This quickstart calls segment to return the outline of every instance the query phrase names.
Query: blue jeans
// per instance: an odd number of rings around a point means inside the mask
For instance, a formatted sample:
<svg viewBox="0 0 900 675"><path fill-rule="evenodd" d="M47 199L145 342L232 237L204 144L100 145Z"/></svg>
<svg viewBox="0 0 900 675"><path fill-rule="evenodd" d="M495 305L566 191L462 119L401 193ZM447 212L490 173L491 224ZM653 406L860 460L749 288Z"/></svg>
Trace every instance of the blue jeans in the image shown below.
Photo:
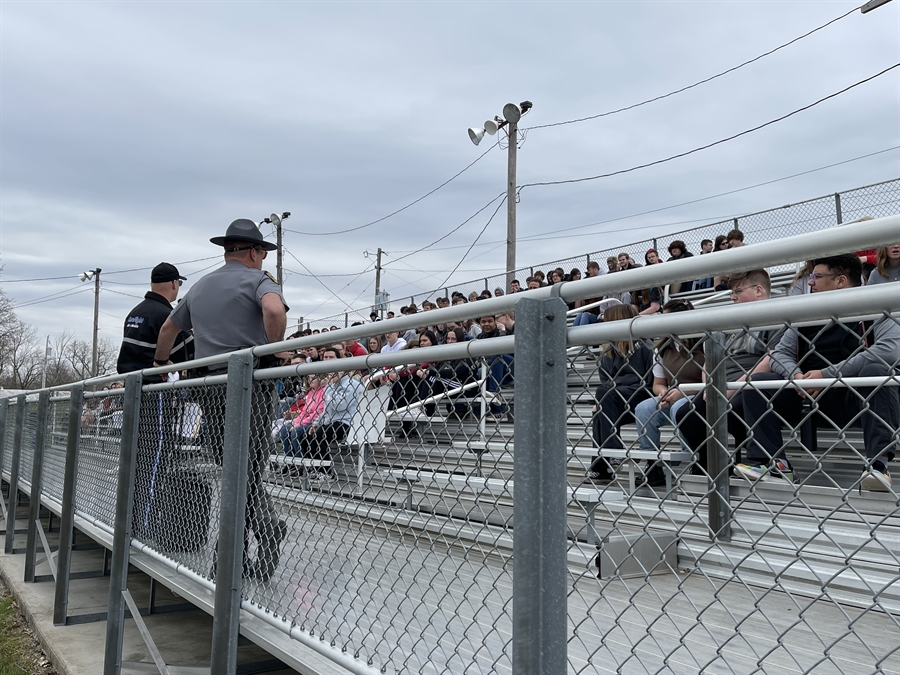
<svg viewBox="0 0 900 675"><path fill-rule="evenodd" d="M304 436L311 425L300 425L293 427L289 427L286 425L280 429L279 433L283 446L285 454L292 457L302 457L302 453L300 445L300 439Z"/></svg>
<svg viewBox="0 0 900 675"><path fill-rule="evenodd" d="M684 397L665 407L660 407L658 397L654 397L645 400L638 404L635 410L635 417L639 440L640 450L658 452L660 448L660 430L662 426L675 423L675 413L690 401L690 397ZM681 440L682 451L690 451Z"/></svg>
<svg viewBox="0 0 900 675"><path fill-rule="evenodd" d="M502 387L506 387L512 385L514 376L514 359L513 355L507 354L501 354L489 358L488 365L488 373L487 390L491 392L496 392Z"/></svg>
<svg viewBox="0 0 900 675"><path fill-rule="evenodd" d="M573 323L573 326L577 326L590 325L597 322L599 320L599 316L590 312L582 312L577 315Z"/></svg>

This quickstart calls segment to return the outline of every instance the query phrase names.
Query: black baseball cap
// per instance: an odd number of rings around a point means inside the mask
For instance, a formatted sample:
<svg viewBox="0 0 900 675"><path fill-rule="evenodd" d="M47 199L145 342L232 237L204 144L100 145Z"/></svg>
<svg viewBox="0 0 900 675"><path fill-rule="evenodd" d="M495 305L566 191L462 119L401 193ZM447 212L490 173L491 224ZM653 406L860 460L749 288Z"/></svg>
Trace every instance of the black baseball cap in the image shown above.
<svg viewBox="0 0 900 675"><path fill-rule="evenodd" d="M173 281L180 279L185 281L187 278L180 275L178 269L172 264L166 262L162 262L153 268L151 275L151 283L161 283Z"/></svg>

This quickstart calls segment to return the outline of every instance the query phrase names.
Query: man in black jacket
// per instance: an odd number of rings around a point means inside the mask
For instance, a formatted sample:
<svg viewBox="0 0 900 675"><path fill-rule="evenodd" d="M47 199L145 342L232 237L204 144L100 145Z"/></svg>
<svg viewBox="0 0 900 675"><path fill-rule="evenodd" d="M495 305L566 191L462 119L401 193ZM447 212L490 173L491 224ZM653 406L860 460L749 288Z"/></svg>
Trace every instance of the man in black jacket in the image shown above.
<svg viewBox="0 0 900 675"><path fill-rule="evenodd" d="M127 373L152 367L155 356L157 341L160 329L172 310L172 304L177 297L181 286L186 277L182 276L174 265L163 262L152 269L151 276L151 290L145 294L144 300L130 311L124 325L124 335L117 362L117 373ZM193 337L183 332L176 338L170 357L175 364L193 359Z"/></svg>

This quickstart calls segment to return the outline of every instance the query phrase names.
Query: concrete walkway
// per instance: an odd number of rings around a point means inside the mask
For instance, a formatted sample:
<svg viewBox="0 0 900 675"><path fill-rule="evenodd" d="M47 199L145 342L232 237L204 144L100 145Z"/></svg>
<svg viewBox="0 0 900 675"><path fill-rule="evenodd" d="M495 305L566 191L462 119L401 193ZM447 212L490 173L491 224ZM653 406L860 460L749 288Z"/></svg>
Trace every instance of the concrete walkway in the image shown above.
<svg viewBox="0 0 900 675"><path fill-rule="evenodd" d="M106 621L102 619L62 626L53 626L54 586L48 562L38 564L35 583L24 583L26 534L16 534L14 554L0 553L0 574L14 596L59 675L100 675L103 671L106 628ZM203 668L209 673L212 617L187 603L161 584L156 584L156 612L143 618L166 664L192 668L191 673L204 672L192 669ZM69 620L84 620L87 615L105 613L108 605L109 576L102 576L104 550L82 534L76 532L76 548L72 557L72 573L97 572L97 576L70 580L68 612ZM242 638L238 653L239 673L267 672L276 675L297 675L297 671L287 668L262 649ZM124 661L147 662L147 667L122 669L122 673L157 672L149 651L141 637L134 621L127 620L122 656ZM128 587L138 607L147 608L150 601L151 578L135 569L129 576ZM48 543L55 550L58 540L58 518L53 518L54 531L48 533ZM27 515L26 498L17 510L17 515ZM24 532L27 523L24 519L16 521L16 529ZM41 521L46 530L46 515ZM164 611L176 607L181 611ZM39 551L37 560L44 557Z"/></svg>

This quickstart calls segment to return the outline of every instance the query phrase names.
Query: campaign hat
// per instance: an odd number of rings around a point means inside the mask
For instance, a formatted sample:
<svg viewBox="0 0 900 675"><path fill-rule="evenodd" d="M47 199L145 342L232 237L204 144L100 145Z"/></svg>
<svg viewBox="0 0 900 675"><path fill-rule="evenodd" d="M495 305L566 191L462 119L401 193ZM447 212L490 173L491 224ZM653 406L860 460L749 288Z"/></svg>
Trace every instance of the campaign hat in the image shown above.
<svg viewBox="0 0 900 675"><path fill-rule="evenodd" d="M246 242L258 245L261 248L266 251L274 251L278 247L273 243L269 242L264 239L256 223L248 219L237 219L229 225L224 236L211 237L210 242L219 246L225 246L225 242Z"/></svg>

